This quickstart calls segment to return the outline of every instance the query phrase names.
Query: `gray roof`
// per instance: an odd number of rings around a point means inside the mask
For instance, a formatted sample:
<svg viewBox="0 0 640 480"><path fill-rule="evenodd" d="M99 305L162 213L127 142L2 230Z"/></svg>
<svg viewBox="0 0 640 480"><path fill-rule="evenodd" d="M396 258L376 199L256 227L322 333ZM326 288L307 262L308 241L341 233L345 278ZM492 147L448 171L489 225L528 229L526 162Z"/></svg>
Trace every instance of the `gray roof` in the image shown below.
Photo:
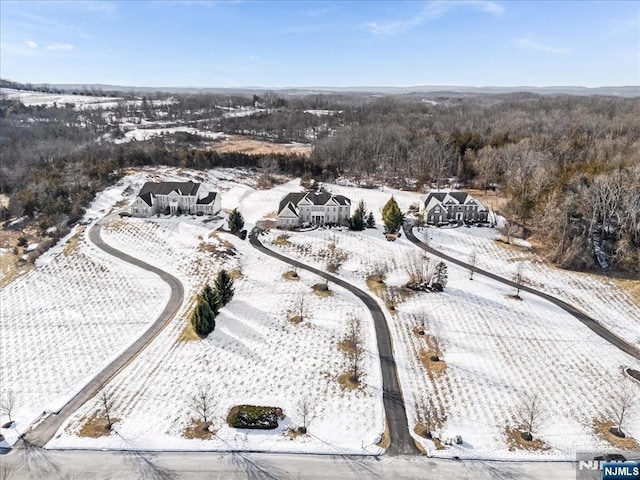
<svg viewBox="0 0 640 480"><path fill-rule="evenodd" d="M450 192L430 192L425 200L425 204L427 204L431 198L436 198L439 202L443 202L447 195L457 200L460 204L464 204L467 200L469 196L466 192L454 191Z"/></svg>
<svg viewBox="0 0 640 480"><path fill-rule="evenodd" d="M201 183L196 183L190 181L186 182L146 182L143 186L138 196L142 196L148 193L152 193L155 195L167 195L174 191L181 195L195 195Z"/></svg>
<svg viewBox="0 0 640 480"><path fill-rule="evenodd" d="M189 181L187 182L146 182L143 186L138 195L142 200L150 206L152 206L152 195L167 195L175 190L180 195L186 196L189 195L195 195L200 187L200 184Z"/></svg>
<svg viewBox="0 0 640 480"><path fill-rule="evenodd" d="M333 198L339 205L350 205L351 203L350 199L342 195L333 195L325 190L319 193L313 192L293 192L286 195L282 198L279 204L278 213L279 213L290 203L297 207L301 200L306 197L314 205L324 205Z"/></svg>
<svg viewBox="0 0 640 480"><path fill-rule="evenodd" d="M197 200L195 204L202 204L206 205L210 204L214 202L217 195L217 193L215 192L208 192L208 195L204 197Z"/></svg>

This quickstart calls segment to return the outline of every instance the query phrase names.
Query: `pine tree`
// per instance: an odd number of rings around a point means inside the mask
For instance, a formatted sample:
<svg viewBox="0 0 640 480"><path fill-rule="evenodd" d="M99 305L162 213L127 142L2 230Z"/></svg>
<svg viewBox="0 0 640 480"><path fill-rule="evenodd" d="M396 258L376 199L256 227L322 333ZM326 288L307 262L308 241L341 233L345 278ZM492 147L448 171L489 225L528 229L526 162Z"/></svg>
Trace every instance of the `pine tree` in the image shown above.
<svg viewBox="0 0 640 480"><path fill-rule="evenodd" d="M382 211L382 215L383 221L385 225L385 233L395 234L399 231L401 227L404 220L404 217L396 201L392 196L388 202L384 206Z"/></svg>
<svg viewBox="0 0 640 480"><path fill-rule="evenodd" d="M217 291L213 289L208 283L204 288L201 295L203 299L208 305L214 314L217 315L221 306L221 300L220 296Z"/></svg>
<svg viewBox="0 0 640 480"><path fill-rule="evenodd" d="M228 219L228 227L231 232L235 234L241 232L244 226L244 219L242 215L236 207L230 213Z"/></svg>
<svg viewBox="0 0 640 480"><path fill-rule="evenodd" d="M215 281L215 289L219 297L221 304L221 306L225 306L232 298L234 294L233 279L229 275L224 269L219 272Z"/></svg>
<svg viewBox="0 0 640 480"><path fill-rule="evenodd" d="M432 284L432 289L435 291L443 291L447 284L448 278L447 267L445 263L441 261L436 266L434 274L434 278Z"/></svg>
<svg viewBox="0 0 640 480"><path fill-rule="evenodd" d="M365 217L366 211L364 201L360 199L358 206L354 212L353 216L349 220L349 225L351 230L360 231L364 230L365 226Z"/></svg>
<svg viewBox="0 0 640 480"><path fill-rule="evenodd" d="M369 228L375 228L375 219L372 211L370 211L367 217L366 222L366 227Z"/></svg>
<svg viewBox="0 0 640 480"><path fill-rule="evenodd" d="M205 337L215 329L215 315L202 295L200 295L195 308L190 317L190 322L195 332L201 337Z"/></svg>

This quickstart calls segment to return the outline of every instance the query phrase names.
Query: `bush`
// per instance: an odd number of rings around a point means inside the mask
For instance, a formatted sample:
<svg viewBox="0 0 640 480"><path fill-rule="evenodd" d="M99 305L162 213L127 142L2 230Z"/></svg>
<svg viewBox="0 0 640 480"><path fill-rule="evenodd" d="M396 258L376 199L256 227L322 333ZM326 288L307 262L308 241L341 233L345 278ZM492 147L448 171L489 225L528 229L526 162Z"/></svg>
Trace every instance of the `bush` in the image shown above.
<svg viewBox="0 0 640 480"><path fill-rule="evenodd" d="M239 405L231 409L228 415L227 420L228 425L234 428L261 429L273 429L278 427L276 411L277 407L243 405Z"/></svg>

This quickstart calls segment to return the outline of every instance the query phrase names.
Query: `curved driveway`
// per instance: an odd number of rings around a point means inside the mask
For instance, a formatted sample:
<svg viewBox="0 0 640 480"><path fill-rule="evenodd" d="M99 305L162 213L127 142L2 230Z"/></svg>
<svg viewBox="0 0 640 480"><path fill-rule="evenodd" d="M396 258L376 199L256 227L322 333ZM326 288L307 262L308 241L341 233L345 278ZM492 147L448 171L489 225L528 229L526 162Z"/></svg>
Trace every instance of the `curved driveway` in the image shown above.
<svg viewBox="0 0 640 480"><path fill-rule="evenodd" d="M636 359L640 360L640 350L616 335L592 318L568 303L564 301L525 285L521 285L519 290L527 292L542 298L554 304L573 316L606 341ZM419 247L428 252L447 261L468 269L470 265L436 250L417 239L412 230L413 224L406 222L403 226L404 233L408 239ZM512 281L500 276L476 267L474 272L515 288L516 284Z"/></svg>
<svg viewBox="0 0 640 480"><path fill-rule="evenodd" d="M250 244L265 254L296 267L310 272L334 283L346 289L358 297L370 311L374 320L379 354L381 365L383 385L383 401L390 437L390 446L387 450L387 454L421 454L409 432L408 423L404 402L397 376L397 370L393 355L392 343L384 314L375 300L366 293L343 280L323 271L314 268L268 249L258 240L257 235L261 230L254 228L250 234Z"/></svg>
<svg viewBox="0 0 640 480"><path fill-rule="evenodd" d="M158 275L168 284L171 290L169 301L160 315L150 327L128 348L101 371L67 403L58 411L51 414L24 435L25 440L38 446L43 446L52 439L56 432L68 417L90 399L98 393L100 389L131 362L162 330L174 317L182 304L184 296L184 289L182 283L175 277L155 267L122 252L104 243L100 235L100 223L96 223L89 231L89 238L97 247L109 254L138 267Z"/></svg>

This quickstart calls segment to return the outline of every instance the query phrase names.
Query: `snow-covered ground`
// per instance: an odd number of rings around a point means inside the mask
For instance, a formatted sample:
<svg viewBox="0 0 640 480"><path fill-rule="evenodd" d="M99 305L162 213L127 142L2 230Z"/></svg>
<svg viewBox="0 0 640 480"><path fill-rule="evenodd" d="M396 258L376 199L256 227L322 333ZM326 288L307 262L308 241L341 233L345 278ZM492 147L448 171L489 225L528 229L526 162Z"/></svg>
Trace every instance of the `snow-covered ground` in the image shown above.
<svg viewBox="0 0 640 480"><path fill-rule="evenodd" d="M0 289L0 385L3 396L12 391L16 396L16 407L12 416L15 421L15 430L3 430L8 443L14 443L18 432L22 432L45 411L57 411L81 388L113 358L130 345L161 312L169 296L169 288L159 277L123 263L105 254L74 229L72 233L38 259L35 269ZM87 213L97 214L113 204L113 199L120 196L123 184L101 193ZM8 419L3 415L2 424Z"/></svg>
<svg viewBox="0 0 640 480"><path fill-rule="evenodd" d="M612 385L638 388L622 371L623 367L637 365L636 361L605 342L572 317L553 305L532 295L522 294L523 301L510 299L513 289L476 275L471 281L466 270L449 265L449 285L444 293L414 293L398 303L396 315L387 314L394 342L399 373L411 426L417 424L427 402L431 402L446 419L435 431L442 440L461 434L465 444L436 451L432 442L415 436L434 456L450 457L519 459L528 458L575 458L575 451L586 451L607 447L593 432L593 419L606 417ZM388 285L400 287L409 280L404 267L420 250L402 238L392 243L386 241L379 230L369 230L362 233L331 230L316 230L311 232L291 234L283 246L281 240L269 246L320 268L325 267L322 253L330 242L349 256L338 274L362 288L366 288L366 276L386 265ZM518 411L523 399L536 394L540 395L545 419L535 435L548 445L548 450L536 452L510 451L505 432L505 425L516 427L522 420ZM414 315L424 311L428 322L427 334L440 334L446 370L441 374L430 373L419 358L422 349L429 350L426 338L414 332L421 326ZM640 438L640 416L631 420L628 430L635 438ZM268 238L274 242L283 232L271 231Z"/></svg>
<svg viewBox="0 0 640 480"><path fill-rule="evenodd" d="M218 317L216 330L205 340L180 341L186 322L184 311L131 365L105 388L115 396L116 435L94 439L76 436L85 418L100 408L92 400L74 415L48 446L58 448L121 448L215 450L252 450L336 453L378 453L382 450L375 445L384 429L380 371L372 319L360 302L348 292L332 286L333 296L321 298L310 289L320 279L300 272L301 281L286 280L281 276L288 268L282 263L260 254L247 243L225 233L211 237L212 226L202 223L201 219L183 216L166 219L125 219L114 224L104 234L105 240L114 246L171 272L187 283L187 292L194 293L222 267L229 269L240 268L243 275L237 280L235 297ZM344 338L349 314L361 316L367 349L364 379L366 386L363 390L343 390L336 378L348 369L337 344ZM287 416L274 431L243 431L227 427L225 419L230 407L244 403L282 407ZM189 406L190 398L202 384L214 391L213 420L216 435L208 440L184 439L183 431L196 415ZM301 425L302 420L297 407L303 396L313 405L308 435L291 440L283 434L287 427ZM289 322L290 312L299 298L304 298L310 318L299 325ZM224 249L234 248L234 254L226 255L200 248L203 242Z"/></svg>
<svg viewBox="0 0 640 480"><path fill-rule="evenodd" d="M234 299L220 314L215 332L206 340L181 341L188 306L106 389L115 398L116 434L96 439L77 436L85 417L99 410L95 401L90 401L68 421L50 447L248 450L375 453L381 449L374 445L384 426L378 357L371 319L358 300L333 285L334 296L321 299L309 288L319 280L301 271L298 283L281 278L287 266L262 255L234 236L211 232L224 222L225 213L217 220L189 216L142 219L110 217L102 236L112 245L176 275L184 283L187 300L222 267L241 270ZM605 447L593 432L592 419L605 416L611 381L637 388L621 371L623 365L638 368L637 362L613 348L564 312L536 297L522 293L523 301L508 299L511 289L476 275L472 282L464 269L449 266L449 285L444 293L414 293L398 303L398 313L388 317L411 429L419 420L425 401L431 400L447 417L435 431L442 439L461 434L465 444L437 451L429 440L419 439L433 455L485 458L571 458L575 451ZM169 290L156 278L105 256L82 236L70 256L62 253L71 236L40 257L36 269L0 290L2 312L0 382L29 400L20 405L17 425L22 430L45 409L56 409L111 358L132 342L163 307ZM218 169L205 172L171 168L146 168L134 172L100 195L86 213L86 220L100 219L116 209L127 209L144 181L196 181L221 194L223 210L239 207L250 228L257 220L274 216L281 196L301 189L297 179L268 190L256 190L256 175L240 169ZM333 230L289 234L289 246L270 244L283 232L273 231L263 238L267 245L323 269L328 244L334 244L348 256L337 274L366 290L366 277L387 266L386 285L399 287L407 280L404 265L419 250L403 238L387 243L380 228L359 233ZM611 284L604 288L589 277L528 262L524 274L546 290L580 306L618 333L638 332L638 313L624 293ZM501 249L492 239L495 229L429 229L429 244L463 260L476 248L479 266L508 276L519 251ZM346 370L345 358L336 345L345 337L345 320L350 312L362 316L368 354L364 391L343 391L335 378ZM536 434L550 449L542 452L509 451L504 426L518 424L517 405L522 398L537 393L541 396L547 419ZM282 407L287 417L276 431L241 433L226 426L223 418L232 405L255 402ZM194 415L188 405L190 396L205 381L215 393L214 420L215 436L209 440L186 439L182 433ZM329 185L328 190L351 197L354 209L361 198L380 224L380 210L392 194L404 211L421 198L410 192ZM416 311L425 310L431 330L440 332L446 369L441 375L429 373L418 357L427 339L414 333ZM304 395L314 404L308 435L289 441L282 430L302 423L296 406ZM296 325L287 321L287 311L303 295L312 314L309 321ZM636 438L640 438L640 420L636 415L627 430ZM619 326L604 322L604 314Z"/></svg>
<svg viewBox="0 0 640 480"><path fill-rule="evenodd" d="M0 94L11 100L18 100L27 106L34 106L38 105L50 107L56 104L61 107L68 103L72 103L79 107L86 107L91 106L95 108L99 107L106 108L112 108L116 106L118 102L123 100L122 98L112 97L104 97L85 95L59 94L42 92L15 90L7 88L0 88Z"/></svg>
<svg viewBox="0 0 640 480"><path fill-rule="evenodd" d="M140 141L144 141L154 137L179 133L187 133L213 139L221 139L225 137L225 134L221 132L214 132L198 129L191 127L182 126L180 127L153 128L135 128L126 132L123 138L113 140L115 144L127 143L133 140Z"/></svg>
<svg viewBox="0 0 640 480"><path fill-rule="evenodd" d="M489 228L428 228L422 233L415 232L420 239L426 238L430 246L446 254L467 262L472 252L476 252L477 266L510 279L520 263L522 263L525 283L568 302L581 309L618 335L640 346L640 309L629 294L615 285L612 281L593 275L578 273L555 268L543 262L527 249L528 243L516 240L514 242L524 248L511 247L499 244L496 240L502 237L498 230Z"/></svg>

